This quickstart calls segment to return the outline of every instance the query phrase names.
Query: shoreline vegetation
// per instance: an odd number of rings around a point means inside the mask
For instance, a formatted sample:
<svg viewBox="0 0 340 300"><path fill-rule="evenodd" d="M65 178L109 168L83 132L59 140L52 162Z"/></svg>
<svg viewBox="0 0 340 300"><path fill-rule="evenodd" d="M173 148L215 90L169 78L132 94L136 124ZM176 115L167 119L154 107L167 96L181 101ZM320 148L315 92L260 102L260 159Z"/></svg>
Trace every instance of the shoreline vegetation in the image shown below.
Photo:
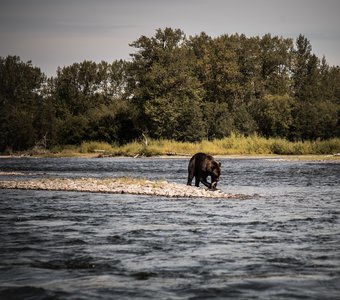
<svg viewBox="0 0 340 300"><path fill-rule="evenodd" d="M217 155L303 155L309 154L328 155L339 153L340 125L340 67L328 65L325 57L318 57L313 53L310 41L301 34L296 39L273 36L269 33L259 36L248 37L243 34L223 35L212 37L203 32L194 36L187 36L180 28L157 28L153 36L142 36L129 44L133 49L128 60L122 60L94 62L86 60L58 68L54 77L48 77L30 61L24 62L17 56L0 57L0 153L26 151L44 149L47 155L92 155L95 150L109 156L149 156L190 154L201 151ZM100 141L108 144L96 144L88 141ZM145 146L145 138L150 139ZM177 141L187 141L192 143L182 143Z"/></svg>
<svg viewBox="0 0 340 300"><path fill-rule="evenodd" d="M335 138L327 140L305 141L293 142L279 138L265 138L257 135L247 136L232 134L228 137L211 141L205 140L196 143L188 142L179 142L171 140L157 140L145 138L143 140L130 142L124 145L119 145L93 141L83 142L78 146L58 146L50 149L40 148L36 147L30 150L22 152L13 152L3 153L1 157L18 157L22 156L43 157L121 157L151 157L164 156L171 157L190 156L198 152L203 152L218 156L252 156L256 157L265 156L285 156L289 158L304 157L311 159L340 159L340 138Z"/></svg>

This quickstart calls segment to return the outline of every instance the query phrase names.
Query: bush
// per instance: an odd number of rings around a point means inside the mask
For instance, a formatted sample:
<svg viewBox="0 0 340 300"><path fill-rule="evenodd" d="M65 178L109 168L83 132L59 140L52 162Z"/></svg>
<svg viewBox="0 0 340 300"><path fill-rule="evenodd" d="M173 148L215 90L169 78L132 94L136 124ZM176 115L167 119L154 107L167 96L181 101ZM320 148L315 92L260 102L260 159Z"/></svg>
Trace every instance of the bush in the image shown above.
<svg viewBox="0 0 340 300"><path fill-rule="evenodd" d="M313 142L312 147L314 155L315 154L333 154L340 153L340 139L336 138L334 138L329 140L319 141Z"/></svg>
<svg viewBox="0 0 340 300"><path fill-rule="evenodd" d="M93 141L91 142L84 142L81 144L79 149L81 153L93 153L97 151L95 150L100 150L106 152L113 152L114 148L109 144L105 142L97 142Z"/></svg>

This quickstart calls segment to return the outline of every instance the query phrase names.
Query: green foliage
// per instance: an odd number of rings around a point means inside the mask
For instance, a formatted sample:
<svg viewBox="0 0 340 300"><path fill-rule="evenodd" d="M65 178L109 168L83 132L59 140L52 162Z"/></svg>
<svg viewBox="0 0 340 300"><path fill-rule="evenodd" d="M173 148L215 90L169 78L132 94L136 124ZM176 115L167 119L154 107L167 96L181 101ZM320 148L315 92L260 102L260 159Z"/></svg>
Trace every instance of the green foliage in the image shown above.
<svg viewBox="0 0 340 300"><path fill-rule="evenodd" d="M253 114L256 120L260 130L265 136L270 137L285 137L289 136L290 130L293 123L293 119L292 112L294 108L294 100L288 95L267 95L260 101L256 101L253 105Z"/></svg>
<svg viewBox="0 0 340 300"><path fill-rule="evenodd" d="M108 105L110 106L102 105L88 111L87 115L89 122L87 132L87 139L90 140L105 141L109 143L125 143L130 141L137 137L138 133L135 128L134 123L133 111L129 105L126 101L117 99L114 104Z"/></svg>
<svg viewBox="0 0 340 300"><path fill-rule="evenodd" d="M56 77L53 82L54 88L54 93L57 116L61 118L68 114L77 115L86 114L89 110L97 107L100 105L108 105L112 104L114 100L121 98L124 92L125 80L125 70L127 63L120 61L116 61L110 65L104 62L98 64L90 61L84 61L81 63L75 63L70 66L62 68L58 68Z"/></svg>
<svg viewBox="0 0 340 300"><path fill-rule="evenodd" d="M78 116L68 115L65 119L57 121L57 128L58 144L69 144L78 145L87 137L88 119L84 116Z"/></svg>
<svg viewBox="0 0 340 300"><path fill-rule="evenodd" d="M207 138L211 140L212 139L219 139L230 135L234 128L233 121L233 117L229 110L227 103L220 103L207 102L202 106L203 110L203 116L205 121L207 132Z"/></svg>
<svg viewBox="0 0 340 300"><path fill-rule="evenodd" d="M132 61L99 62L85 61L58 69L56 77L48 78L29 62L22 62L18 56L0 57L0 151L11 150L25 150L33 147L54 148L61 144L80 145L85 141L99 141L119 147L114 153L143 153L147 155L160 154L154 140L166 141L167 147L178 147L168 141L175 141L194 149L202 149L215 153L276 153L280 154L305 153L328 153L337 149L337 140L327 143L340 136L340 68L329 66L324 57L320 59L313 53L310 41L301 34L296 40L266 34L261 37L248 37L239 34L211 37L204 33L187 38L181 29L157 29L152 37L142 36L130 44L135 50L131 55ZM147 147L135 142L145 134L152 139ZM193 147L186 142L201 143L199 147ZM315 145L307 140L318 141Z"/></svg>
<svg viewBox="0 0 340 300"><path fill-rule="evenodd" d="M250 110L245 104L241 104L235 109L234 114L234 122L235 130L240 133L242 134L249 135L254 134L257 130L257 126L256 122L250 112Z"/></svg>
<svg viewBox="0 0 340 300"><path fill-rule="evenodd" d="M205 135L204 124L200 107L202 99L202 91L198 80L194 75L191 69L192 65L192 58L190 50L183 43L185 37L182 31L167 28L163 31L158 29L154 38L148 38L143 36L131 45L139 49L139 50L134 56L133 68L134 72L134 81L131 91L134 96L133 102L138 103L141 110L139 118L140 122L146 123L148 133L151 137L193 141L202 139Z"/></svg>
<svg viewBox="0 0 340 300"><path fill-rule="evenodd" d="M291 133L293 137L297 137L306 140L304 139L314 140L318 138L323 139L328 139L336 136L339 131L339 126L340 104L335 103L330 101L320 101L322 102L310 103L311 102L303 103L298 103L293 113L295 118L293 126Z"/></svg>
<svg viewBox="0 0 340 300"><path fill-rule="evenodd" d="M23 111L18 110L14 108L6 110L6 114L2 114L0 129L0 145L2 150L6 150L10 149L15 150L24 150L30 148L34 146L35 136L35 131L33 125L33 121L29 112Z"/></svg>
<svg viewBox="0 0 340 300"><path fill-rule="evenodd" d="M205 91L205 102L216 103L226 103L231 111L235 108L236 102L241 91L241 87L240 83L241 75L239 66L237 63L237 55L234 43L230 40L228 36L222 36L215 39L204 39L202 45L202 36L198 38L192 38L191 42L195 50L200 49L199 55L196 58L197 62L194 69Z"/></svg>
<svg viewBox="0 0 340 300"><path fill-rule="evenodd" d="M51 116L41 114L47 106L40 105L45 101L40 93L45 77L38 68L33 67L31 62L22 62L18 56L9 56L5 58L0 58L0 151L5 151L6 149L19 150L24 150L32 147L42 136L51 131L48 124L53 123L53 112ZM52 120L48 119L50 116Z"/></svg>
<svg viewBox="0 0 340 300"><path fill-rule="evenodd" d="M291 50L293 46L293 41L290 39L285 39L281 37L273 37L269 34L265 34L259 42L260 48L261 76L265 91L270 94L277 95L284 95L289 93L290 85L291 84L290 73L293 57Z"/></svg>

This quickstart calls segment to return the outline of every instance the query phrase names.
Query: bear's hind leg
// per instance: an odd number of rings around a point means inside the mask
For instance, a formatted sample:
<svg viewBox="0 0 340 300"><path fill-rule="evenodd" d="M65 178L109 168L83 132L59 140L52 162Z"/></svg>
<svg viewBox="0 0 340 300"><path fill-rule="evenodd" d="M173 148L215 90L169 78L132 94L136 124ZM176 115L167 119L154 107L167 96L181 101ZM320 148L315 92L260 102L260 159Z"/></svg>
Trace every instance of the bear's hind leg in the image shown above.
<svg viewBox="0 0 340 300"><path fill-rule="evenodd" d="M187 182L188 183L186 184L191 186L192 182L194 176L189 173Z"/></svg>

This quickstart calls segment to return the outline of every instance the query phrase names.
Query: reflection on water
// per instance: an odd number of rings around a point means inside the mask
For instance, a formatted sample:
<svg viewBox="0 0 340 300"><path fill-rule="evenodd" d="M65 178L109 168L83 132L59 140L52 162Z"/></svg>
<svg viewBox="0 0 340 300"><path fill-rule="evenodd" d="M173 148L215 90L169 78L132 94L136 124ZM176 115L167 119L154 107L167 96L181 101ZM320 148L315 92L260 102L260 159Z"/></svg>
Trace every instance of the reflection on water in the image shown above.
<svg viewBox="0 0 340 300"><path fill-rule="evenodd" d="M174 199L140 196L79 193L73 192L6 190L0 190L0 299L7 299L124 299L269 299L336 299L340 292L340 177L340 164L334 163L289 162L269 160L235 160L222 159L222 174L220 188L227 192L250 194L259 193L261 197L245 200L197 199ZM151 159L110 158L102 159L0 159L0 170L23 172L25 178L46 176L73 177L109 177L132 176L186 183L187 159ZM20 178L17 176L5 175L0 178Z"/></svg>

